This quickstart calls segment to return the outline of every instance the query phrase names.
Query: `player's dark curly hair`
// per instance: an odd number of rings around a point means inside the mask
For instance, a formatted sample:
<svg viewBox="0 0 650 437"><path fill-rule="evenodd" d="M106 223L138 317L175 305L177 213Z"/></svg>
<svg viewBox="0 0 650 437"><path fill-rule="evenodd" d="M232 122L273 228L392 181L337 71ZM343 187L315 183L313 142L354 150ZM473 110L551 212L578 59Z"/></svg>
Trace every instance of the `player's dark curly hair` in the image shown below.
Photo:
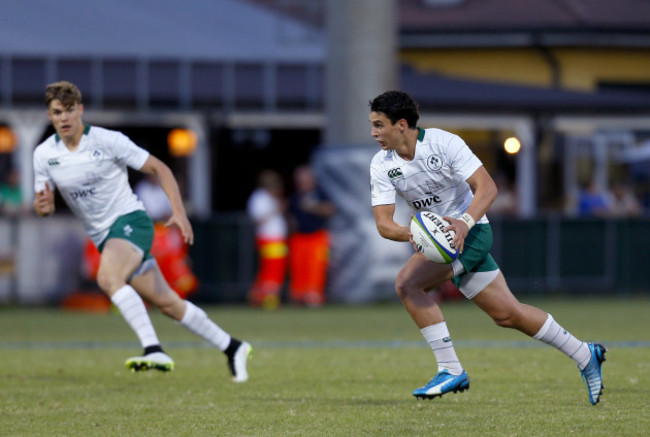
<svg viewBox="0 0 650 437"><path fill-rule="evenodd" d="M419 119L419 106L411 96L407 93L399 91L386 91L369 102L371 112L381 112L394 124L401 119L405 119L409 127L415 128Z"/></svg>

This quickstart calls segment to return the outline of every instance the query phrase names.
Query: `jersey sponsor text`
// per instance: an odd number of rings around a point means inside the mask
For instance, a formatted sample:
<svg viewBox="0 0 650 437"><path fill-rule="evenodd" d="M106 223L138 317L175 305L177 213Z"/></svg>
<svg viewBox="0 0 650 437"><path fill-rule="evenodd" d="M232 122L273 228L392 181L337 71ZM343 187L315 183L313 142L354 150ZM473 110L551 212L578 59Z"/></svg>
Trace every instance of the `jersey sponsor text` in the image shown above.
<svg viewBox="0 0 650 437"><path fill-rule="evenodd" d="M418 210L432 206L435 203L440 203L443 201L442 200L439 196L435 195L426 198L413 201L412 204L415 209Z"/></svg>

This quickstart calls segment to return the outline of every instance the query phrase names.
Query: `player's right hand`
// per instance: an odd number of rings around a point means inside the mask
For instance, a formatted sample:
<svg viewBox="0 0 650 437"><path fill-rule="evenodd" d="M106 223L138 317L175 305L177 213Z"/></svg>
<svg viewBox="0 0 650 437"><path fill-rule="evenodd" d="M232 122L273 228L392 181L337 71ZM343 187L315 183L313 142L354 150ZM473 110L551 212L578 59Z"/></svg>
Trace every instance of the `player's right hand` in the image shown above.
<svg viewBox="0 0 650 437"><path fill-rule="evenodd" d="M459 253L463 253L465 239L469 232L468 224L463 221L453 217L447 216L442 217L451 224L445 228L445 232L450 231L450 230L455 232L455 236L452 242L451 246L459 249Z"/></svg>
<svg viewBox="0 0 650 437"><path fill-rule="evenodd" d="M194 241L194 236L192 227L190 221L185 213L174 213L164 225L168 227L174 225L178 227L181 232L183 239L186 244L193 245Z"/></svg>
<svg viewBox="0 0 650 437"><path fill-rule="evenodd" d="M49 182L45 182L45 189L40 191L36 193L36 197L34 203L34 207L38 215L43 216L48 216L54 212L54 194L49 185Z"/></svg>

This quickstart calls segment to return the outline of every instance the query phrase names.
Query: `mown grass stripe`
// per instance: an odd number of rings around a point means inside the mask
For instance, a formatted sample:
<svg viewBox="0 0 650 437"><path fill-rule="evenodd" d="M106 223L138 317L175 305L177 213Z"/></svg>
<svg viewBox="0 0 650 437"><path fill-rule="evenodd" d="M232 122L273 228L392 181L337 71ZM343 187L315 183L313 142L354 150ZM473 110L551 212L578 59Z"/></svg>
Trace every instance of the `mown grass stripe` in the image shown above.
<svg viewBox="0 0 650 437"><path fill-rule="evenodd" d="M425 347L424 342L416 341L390 340L385 341L345 340L315 341L310 340L308 341L261 341L253 343L256 348L273 349L353 349L357 348L368 349L396 349L419 348ZM137 343L132 342L90 341L54 341L48 342L17 341L13 342L0 342L0 349L9 350L25 349L40 350L68 349L72 350L95 349L121 349L138 347ZM484 349L499 348L508 348L521 349L550 347L542 343L533 341L501 341L479 340L461 340L453 342L455 346L461 348L480 348ZM173 349L213 348L209 343L198 341L171 341L163 343L166 348ZM610 342L601 342L609 348L625 349L650 348L650 341L616 341Z"/></svg>

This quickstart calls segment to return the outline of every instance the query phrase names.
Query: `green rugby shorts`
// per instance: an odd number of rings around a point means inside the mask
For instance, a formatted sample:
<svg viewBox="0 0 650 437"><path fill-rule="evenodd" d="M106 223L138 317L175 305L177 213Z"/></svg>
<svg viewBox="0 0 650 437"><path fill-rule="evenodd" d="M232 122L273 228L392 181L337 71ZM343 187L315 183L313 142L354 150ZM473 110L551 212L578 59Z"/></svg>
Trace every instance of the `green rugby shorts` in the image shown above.
<svg viewBox="0 0 650 437"><path fill-rule="evenodd" d="M108 239L115 238L125 239L130 242L135 246L143 251L143 260L153 259L153 257L150 252L152 246L154 235L154 226L152 220L144 210L137 210L119 217L111 227L107 236L97 249L102 252L104 245Z"/></svg>

